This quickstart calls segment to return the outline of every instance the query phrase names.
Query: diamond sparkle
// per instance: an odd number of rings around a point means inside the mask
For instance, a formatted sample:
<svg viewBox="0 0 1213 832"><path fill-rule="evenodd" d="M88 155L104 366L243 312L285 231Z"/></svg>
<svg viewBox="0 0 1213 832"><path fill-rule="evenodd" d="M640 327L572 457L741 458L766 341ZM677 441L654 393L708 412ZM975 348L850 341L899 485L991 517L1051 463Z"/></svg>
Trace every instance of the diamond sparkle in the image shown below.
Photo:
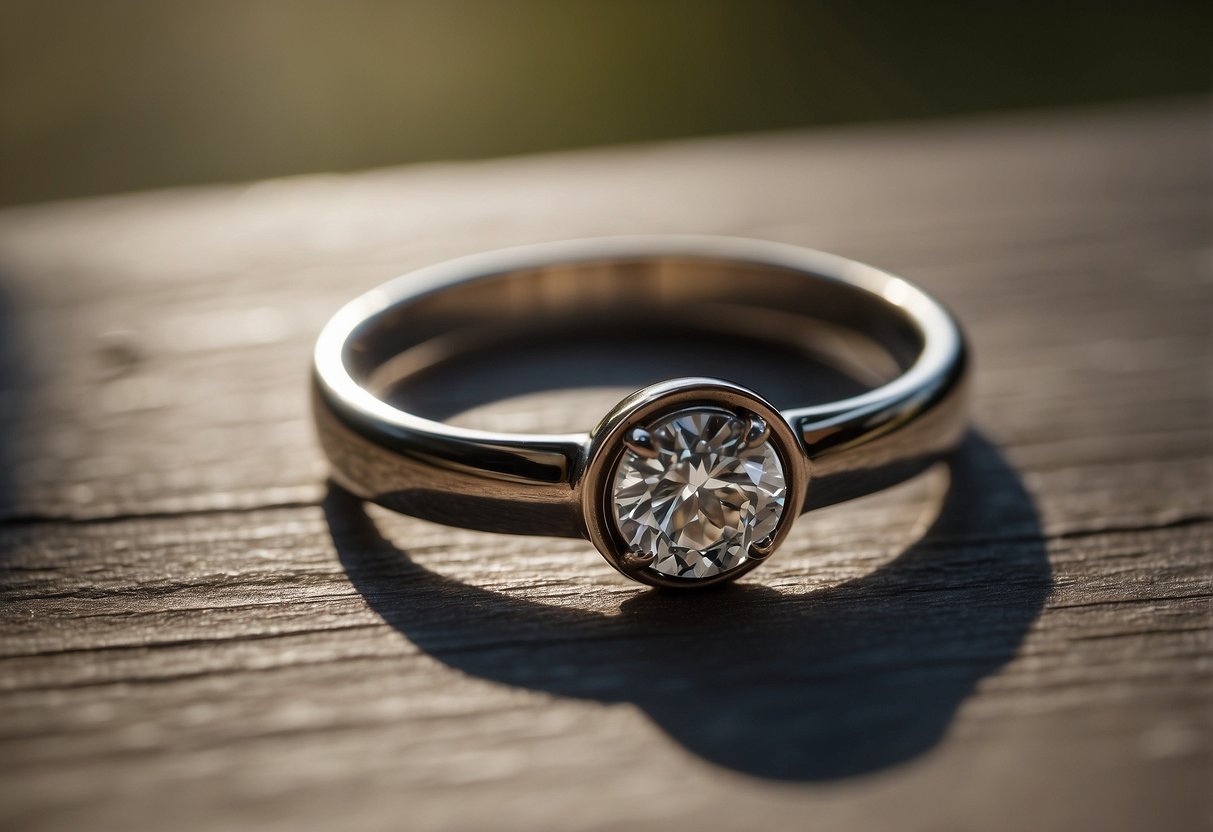
<svg viewBox="0 0 1213 832"><path fill-rule="evenodd" d="M619 462L613 479L612 510L617 529L630 549L655 556L649 568L667 576L691 579L706 578L740 567L748 560L751 544L766 542L774 533L785 506L787 490L783 465L772 444L754 432L749 421L728 411L705 408L680 411L648 426L644 453L626 449Z"/></svg>

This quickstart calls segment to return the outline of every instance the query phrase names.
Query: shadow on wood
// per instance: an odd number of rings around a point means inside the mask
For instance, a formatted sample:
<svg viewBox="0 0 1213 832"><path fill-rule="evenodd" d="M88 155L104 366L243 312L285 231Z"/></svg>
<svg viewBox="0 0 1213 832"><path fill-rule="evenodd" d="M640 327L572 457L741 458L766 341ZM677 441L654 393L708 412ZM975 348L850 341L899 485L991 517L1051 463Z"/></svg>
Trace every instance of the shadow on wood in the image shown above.
<svg viewBox="0 0 1213 832"><path fill-rule="evenodd" d="M567 605L544 604L463 584L426 570L381 535L357 499L333 485L324 506L333 541L350 579L381 617L427 653L469 675L554 695L635 704L683 747L716 764L756 776L785 780L826 780L865 774L911 759L934 746L977 683L1012 658L1051 589L1051 572L1034 504L1015 473L994 446L975 433L949 462L950 488L938 517L926 535L887 565L860 579L805 593L782 593L751 584L686 595L642 589L611 615Z"/></svg>

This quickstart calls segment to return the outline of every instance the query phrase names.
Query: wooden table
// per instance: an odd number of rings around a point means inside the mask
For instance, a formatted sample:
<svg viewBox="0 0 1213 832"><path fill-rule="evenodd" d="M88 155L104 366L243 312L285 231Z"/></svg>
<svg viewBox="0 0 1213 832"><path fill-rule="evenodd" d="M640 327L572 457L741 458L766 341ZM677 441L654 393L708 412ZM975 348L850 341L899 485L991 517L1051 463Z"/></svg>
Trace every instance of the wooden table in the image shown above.
<svg viewBox="0 0 1213 832"><path fill-rule="evenodd" d="M1209 103L1184 102L706 140L133 195L11 210L0 215L0 768L0 824L6 829L1058 829L1194 829L1210 821L1211 348ZM806 516L778 557L737 588L688 599L644 590L615 575L586 543L463 532L370 510L326 486L306 407L307 358L317 328L344 299L406 269L470 251L576 235L684 231L772 238L832 250L906 274L946 300L967 324L977 354L974 435L950 467L889 492ZM587 417L587 403L536 392L464 420L545 425Z"/></svg>

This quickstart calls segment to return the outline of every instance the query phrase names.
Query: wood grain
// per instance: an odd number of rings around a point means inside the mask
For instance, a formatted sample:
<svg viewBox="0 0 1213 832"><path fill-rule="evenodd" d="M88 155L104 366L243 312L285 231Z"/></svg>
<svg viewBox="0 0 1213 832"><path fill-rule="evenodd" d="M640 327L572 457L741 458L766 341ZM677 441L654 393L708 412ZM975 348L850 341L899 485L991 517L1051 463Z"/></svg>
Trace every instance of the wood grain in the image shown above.
<svg viewBox="0 0 1213 832"><path fill-rule="evenodd" d="M1193 829L1209 824L1213 476L1208 103L1185 101L1111 109L731 138L126 196L4 211L0 225L0 824L10 829L470 829L805 828L828 829ZM967 325L977 356L974 434L952 465L892 491L806 516L778 557L738 588L687 600L636 588L612 573L586 543L457 531L365 508L326 485L308 418L304 383L311 338L341 301L411 266L500 245L584 235L664 231L741 234L815 245L911 276L948 302ZM571 399L541 392L461 415L465 423L583 425L617 390Z"/></svg>

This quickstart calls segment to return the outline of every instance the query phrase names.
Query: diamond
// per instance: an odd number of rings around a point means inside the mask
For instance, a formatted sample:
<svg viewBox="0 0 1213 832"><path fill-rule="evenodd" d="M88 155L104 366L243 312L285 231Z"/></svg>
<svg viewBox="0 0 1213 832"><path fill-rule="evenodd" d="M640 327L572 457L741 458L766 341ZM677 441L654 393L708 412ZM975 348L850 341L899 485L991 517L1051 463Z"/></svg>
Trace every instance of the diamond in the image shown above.
<svg viewBox="0 0 1213 832"><path fill-rule="evenodd" d="M779 523L787 496L784 468L762 421L715 408L697 408L675 413L630 434L613 479L612 512L619 532L629 550L654 556L649 568L667 576L691 579L711 577L742 566L750 557L750 545L768 543Z"/></svg>

